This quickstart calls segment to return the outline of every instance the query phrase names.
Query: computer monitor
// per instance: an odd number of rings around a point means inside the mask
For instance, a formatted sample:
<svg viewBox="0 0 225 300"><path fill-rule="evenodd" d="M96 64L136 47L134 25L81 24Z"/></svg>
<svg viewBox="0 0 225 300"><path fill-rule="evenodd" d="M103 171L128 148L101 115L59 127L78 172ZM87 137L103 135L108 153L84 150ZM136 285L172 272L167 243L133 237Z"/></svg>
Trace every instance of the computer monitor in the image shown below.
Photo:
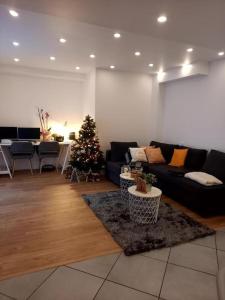
<svg viewBox="0 0 225 300"><path fill-rule="evenodd" d="M5 139L17 139L18 134L17 129L17 127L0 127L0 140Z"/></svg>
<svg viewBox="0 0 225 300"><path fill-rule="evenodd" d="M21 140L36 140L40 139L40 128L18 128L18 138Z"/></svg>

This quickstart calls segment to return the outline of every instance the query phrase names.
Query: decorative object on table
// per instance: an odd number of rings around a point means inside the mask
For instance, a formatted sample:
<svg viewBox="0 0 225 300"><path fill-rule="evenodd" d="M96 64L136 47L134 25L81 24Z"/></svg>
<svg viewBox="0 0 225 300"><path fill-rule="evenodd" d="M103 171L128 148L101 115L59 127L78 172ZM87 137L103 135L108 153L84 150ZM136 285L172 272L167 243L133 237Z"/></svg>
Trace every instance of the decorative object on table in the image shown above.
<svg viewBox="0 0 225 300"><path fill-rule="evenodd" d="M121 174L130 175L130 173L131 169L129 165L123 165L121 168Z"/></svg>
<svg viewBox="0 0 225 300"><path fill-rule="evenodd" d="M138 170L135 169L131 170L130 175L133 179L135 179L142 174L142 170Z"/></svg>
<svg viewBox="0 0 225 300"><path fill-rule="evenodd" d="M143 173L139 176L145 181L146 185L146 189L147 193L149 191L151 191L152 185L157 182L157 178L154 174L150 173Z"/></svg>
<svg viewBox="0 0 225 300"><path fill-rule="evenodd" d="M157 222L158 212L162 191L156 187L152 187L151 191L145 193L137 191L137 186L132 186L128 188L129 198L129 206L130 216L131 220L137 223L142 224L149 224L149 223L153 224Z"/></svg>
<svg viewBox="0 0 225 300"><path fill-rule="evenodd" d="M64 136L59 135L57 136L56 136L55 140L58 142L63 142L64 140Z"/></svg>
<svg viewBox="0 0 225 300"><path fill-rule="evenodd" d="M69 140L74 141L76 140L76 137L75 132L70 132L69 135Z"/></svg>
<svg viewBox="0 0 225 300"><path fill-rule="evenodd" d="M43 141L47 141L51 140L51 128L49 126L48 121L49 123L49 118L50 116L48 112L46 112L42 109L38 108L38 112L41 128L41 136Z"/></svg>
<svg viewBox="0 0 225 300"><path fill-rule="evenodd" d="M134 185L134 178L132 178L130 173L121 173L120 176L120 187L121 197L123 200L128 202L129 196L128 191L127 191L130 186Z"/></svg>
<svg viewBox="0 0 225 300"><path fill-rule="evenodd" d="M86 202L110 233L116 242L121 246L124 251L125 255L132 255L148 251L159 248L170 247L179 244L188 242L193 240L199 238L214 234L215 231L202 224L201 224L180 211L161 201L160 203L158 215L158 222L154 224L139 224L134 222L130 219L129 210L126 202L120 197L120 191L115 191L111 192L106 192L83 196Z"/></svg>
<svg viewBox="0 0 225 300"><path fill-rule="evenodd" d="M136 183L136 190L142 193L146 193L145 194L147 193L147 189L146 182L143 178L140 177L142 176L137 176L136 181L135 179Z"/></svg>
<svg viewBox="0 0 225 300"><path fill-rule="evenodd" d="M86 173L90 171L96 173L101 171L104 167L104 160L103 153L100 149L99 139L96 135L96 125L93 119L89 115L86 116L82 126L79 132L79 136L74 142L71 148L71 157L70 164L75 168L80 171L82 171Z"/></svg>

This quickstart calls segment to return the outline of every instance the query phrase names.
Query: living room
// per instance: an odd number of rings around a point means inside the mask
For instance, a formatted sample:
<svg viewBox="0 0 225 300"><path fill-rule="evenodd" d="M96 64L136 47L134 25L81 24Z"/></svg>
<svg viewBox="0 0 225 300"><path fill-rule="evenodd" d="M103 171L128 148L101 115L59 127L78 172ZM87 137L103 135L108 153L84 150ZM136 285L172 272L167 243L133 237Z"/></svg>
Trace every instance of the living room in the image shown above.
<svg viewBox="0 0 225 300"><path fill-rule="evenodd" d="M224 129L225 122L224 85L225 64L224 21L225 4L220 1L190 1L116 0L54 1L54 7L49 0L31 1L16 1L0 0L0 88L1 92L0 135L0 299L63 299L106 300L117 299L208 300L225 299L225 189L225 152Z"/></svg>

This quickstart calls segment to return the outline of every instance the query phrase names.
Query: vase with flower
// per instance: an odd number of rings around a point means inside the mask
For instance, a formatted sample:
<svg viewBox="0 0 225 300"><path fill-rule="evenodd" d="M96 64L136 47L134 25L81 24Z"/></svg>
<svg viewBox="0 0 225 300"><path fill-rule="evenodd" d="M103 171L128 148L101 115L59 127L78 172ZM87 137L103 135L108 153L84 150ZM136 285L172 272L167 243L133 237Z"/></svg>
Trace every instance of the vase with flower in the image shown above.
<svg viewBox="0 0 225 300"><path fill-rule="evenodd" d="M41 126L41 137L43 141L50 141L51 139L51 128L50 128L48 123L49 121L49 117L50 117L49 113L45 111L42 109L38 108L38 113Z"/></svg>

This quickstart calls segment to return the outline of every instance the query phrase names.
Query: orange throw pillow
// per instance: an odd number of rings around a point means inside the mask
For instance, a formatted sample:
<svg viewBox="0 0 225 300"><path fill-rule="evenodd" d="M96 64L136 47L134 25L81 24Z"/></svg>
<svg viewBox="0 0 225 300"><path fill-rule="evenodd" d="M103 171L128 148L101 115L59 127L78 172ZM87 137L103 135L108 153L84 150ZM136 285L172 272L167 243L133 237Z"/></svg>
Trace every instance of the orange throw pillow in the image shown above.
<svg viewBox="0 0 225 300"><path fill-rule="evenodd" d="M165 160L163 156L160 148L158 147L159 148L154 148L150 146L145 148L146 157L147 157L149 163L165 163Z"/></svg>
<svg viewBox="0 0 225 300"><path fill-rule="evenodd" d="M185 162L186 156L187 158L188 149L174 149L174 152L170 163L169 164L170 166L179 167L183 167Z"/></svg>

